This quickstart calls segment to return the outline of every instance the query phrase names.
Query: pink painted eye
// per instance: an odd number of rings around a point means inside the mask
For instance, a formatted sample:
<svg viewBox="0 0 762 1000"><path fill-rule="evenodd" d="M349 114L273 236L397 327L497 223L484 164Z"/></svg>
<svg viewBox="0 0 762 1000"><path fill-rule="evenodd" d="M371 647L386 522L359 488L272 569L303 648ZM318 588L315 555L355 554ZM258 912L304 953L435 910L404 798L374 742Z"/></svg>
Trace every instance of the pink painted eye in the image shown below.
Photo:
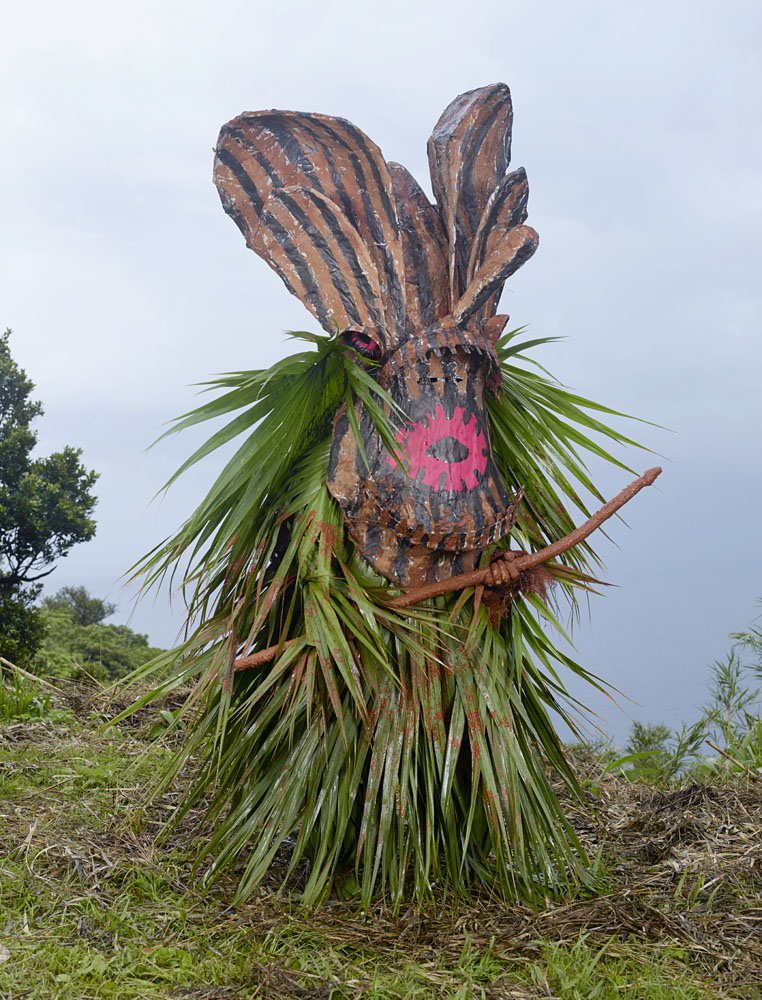
<svg viewBox="0 0 762 1000"><path fill-rule="evenodd" d="M382 352L380 344L363 332L352 330L343 332L342 337L345 343L356 351L362 356L371 360L379 360Z"/></svg>

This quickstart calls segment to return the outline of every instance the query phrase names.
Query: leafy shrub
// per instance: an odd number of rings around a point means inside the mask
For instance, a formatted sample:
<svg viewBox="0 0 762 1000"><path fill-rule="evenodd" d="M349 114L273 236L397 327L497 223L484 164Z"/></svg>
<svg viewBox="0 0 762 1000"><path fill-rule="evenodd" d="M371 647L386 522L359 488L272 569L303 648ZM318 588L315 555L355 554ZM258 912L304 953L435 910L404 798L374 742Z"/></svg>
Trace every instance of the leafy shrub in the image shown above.
<svg viewBox="0 0 762 1000"><path fill-rule="evenodd" d="M691 758L695 758L704 740L706 729L703 718L691 726L683 725L680 731L674 731L664 724L644 724L634 720L624 756L608 763L606 770L616 772L629 779L656 783L668 783L685 771Z"/></svg>
<svg viewBox="0 0 762 1000"><path fill-rule="evenodd" d="M606 771L614 771L632 780L667 783L682 775L696 781L737 774L741 771L762 774L762 709L761 692L754 680L762 680L762 630L753 626L748 631L732 634L733 644L724 659L712 663L708 699L697 722L674 732L667 725L633 722L623 757L606 763ZM713 743L714 755L702 754L703 745Z"/></svg>
<svg viewBox="0 0 762 1000"><path fill-rule="evenodd" d="M44 692L40 691L40 685L23 680L18 674L14 673L11 678L0 675L0 721L7 722L41 718L49 714L51 708L49 696Z"/></svg>
<svg viewBox="0 0 762 1000"><path fill-rule="evenodd" d="M63 588L53 597L44 599L42 611L48 631L44 646L34 661L35 672L73 678L88 676L100 681L114 680L124 676L156 656L162 650L150 646L146 635L135 632L126 625L103 624L103 619L116 611L115 605L89 595L85 587Z"/></svg>
<svg viewBox="0 0 762 1000"><path fill-rule="evenodd" d="M746 679L752 669L743 659L737 642L723 661L715 661L711 668L710 699L703 709L703 716L706 721L708 731L729 748L742 740L754 723L759 711L759 689L750 687Z"/></svg>

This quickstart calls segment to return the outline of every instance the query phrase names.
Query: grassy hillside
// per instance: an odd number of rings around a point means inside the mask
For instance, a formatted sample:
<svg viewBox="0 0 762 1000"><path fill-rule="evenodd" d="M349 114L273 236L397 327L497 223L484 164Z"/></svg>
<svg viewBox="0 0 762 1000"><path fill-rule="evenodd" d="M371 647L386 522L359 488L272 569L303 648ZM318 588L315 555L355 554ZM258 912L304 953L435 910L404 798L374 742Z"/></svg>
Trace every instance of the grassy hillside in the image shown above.
<svg viewBox="0 0 762 1000"><path fill-rule="evenodd" d="M3 693L6 718L0 722L0 993L2 997L69 1000L153 998L488 998L709 998L762 996L762 782L743 776L715 786L697 783L661 788L613 777L598 758L579 759L596 815L574 812L574 824L591 850L599 853L600 894L536 912L481 897L455 908L442 898L432 912L406 911L396 920L381 906L366 914L337 899L308 914L286 895L276 895L278 871L245 906L232 909L226 900L233 884L203 888L203 872L192 873L194 838L205 834L188 823L161 848L153 842L160 821L174 806L170 795L151 816L140 811L144 791L159 759L170 749L148 737L161 729L161 717L147 713L119 731L102 727L117 709L92 689L72 685L25 702L29 689Z"/></svg>

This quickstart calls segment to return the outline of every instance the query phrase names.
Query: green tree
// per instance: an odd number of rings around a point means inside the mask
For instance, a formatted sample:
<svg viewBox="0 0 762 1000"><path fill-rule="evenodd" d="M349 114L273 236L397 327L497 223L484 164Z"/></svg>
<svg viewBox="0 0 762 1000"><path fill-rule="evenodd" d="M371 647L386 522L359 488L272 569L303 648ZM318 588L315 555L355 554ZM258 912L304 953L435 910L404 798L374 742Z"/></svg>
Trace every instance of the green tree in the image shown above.
<svg viewBox="0 0 762 1000"><path fill-rule="evenodd" d="M706 734L707 720L703 717L691 725L683 724L680 731L674 731L664 724L643 724L634 719L625 749L627 756L620 761L613 761L609 768L616 769L618 765L627 763L627 767L621 769L621 774L629 779L657 783L668 783L687 769L690 760L698 756Z"/></svg>
<svg viewBox="0 0 762 1000"><path fill-rule="evenodd" d="M46 634L45 621L38 608L34 606L35 593L34 588L20 589L7 593L0 587L0 655L12 662L20 665L28 663L31 654L41 646Z"/></svg>
<svg viewBox="0 0 762 1000"><path fill-rule="evenodd" d="M34 384L12 358L9 343L11 331L7 329L0 337L0 655L23 661L29 660L44 638L44 622L33 602L40 589L39 581L54 571L53 563L77 543L88 540L95 534L95 522L90 516L97 500L91 492L98 475L80 463L81 451L68 446L46 457L33 457L37 436L31 425L43 412L42 404L30 398Z"/></svg>
<svg viewBox="0 0 762 1000"><path fill-rule="evenodd" d="M41 603L42 607L47 611L54 613L63 612L78 626L88 626L101 623L117 611L117 606L112 603L90 595L84 586L72 587L67 586L60 589L55 595L44 598Z"/></svg>
<svg viewBox="0 0 762 1000"><path fill-rule="evenodd" d="M644 724L636 720L633 720L629 737L625 749L626 754L649 753L666 756L668 742L672 734L671 729L663 723L653 724Z"/></svg>
<svg viewBox="0 0 762 1000"><path fill-rule="evenodd" d="M42 613L47 632L43 647L32 662L37 672L69 677L89 675L101 680L111 680L124 676L162 651L150 646L146 635L135 632L126 625L107 625L102 621L117 610L114 604L93 596L83 587L63 587L53 596L42 600Z"/></svg>

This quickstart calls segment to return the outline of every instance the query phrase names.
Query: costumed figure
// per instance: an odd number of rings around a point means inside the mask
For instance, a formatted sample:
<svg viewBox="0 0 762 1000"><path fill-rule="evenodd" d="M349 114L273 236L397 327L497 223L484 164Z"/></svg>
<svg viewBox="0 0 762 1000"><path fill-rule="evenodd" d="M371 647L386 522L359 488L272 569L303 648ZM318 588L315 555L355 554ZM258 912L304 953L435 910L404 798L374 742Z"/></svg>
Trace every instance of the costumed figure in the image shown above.
<svg viewBox="0 0 762 1000"><path fill-rule="evenodd" d="M521 341L496 311L504 282L535 253L539 237L526 223L528 187L524 169L509 171L512 110L509 88L499 83L458 96L443 113L428 143L434 205L405 168L385 160L377 146L348 120L318 114L274 111L244 113L221 128L213 174L223 205L254 251L274 269L326 332L292 334L312 347L269 368L226 375L209 384L222 394L179 420L173 430L240 410L183 468L241 434L243 442L191 518L138 567L149 583L180 572L189 604L188 639L149 667L160 679L141 705L192 681L192 694L175 724L186 726L183 745L157 786L158 794L192 758L195 772L175 821L202 800L215 828L208 847L212 874L244 859L239 899L259 884L279 850L286 851L285 878L299 869L304 902L314 905L334 888L368 903L374 893L423 901L439 887L462 893L482 883L508 897L540 902L588 880L588 862L558 799L559 786L579 798L580 790L549 713L577 727L559 667L599 683L554 644L555 602L591 585L595 558L585 539L596 526L659 472L652 470L577 530L567 505L588 518L583 493L599 497L583 464L585 451L614 462L599 439L632 444L598 418L607 413L535 370L525 352L544 341Z"/></svg>

